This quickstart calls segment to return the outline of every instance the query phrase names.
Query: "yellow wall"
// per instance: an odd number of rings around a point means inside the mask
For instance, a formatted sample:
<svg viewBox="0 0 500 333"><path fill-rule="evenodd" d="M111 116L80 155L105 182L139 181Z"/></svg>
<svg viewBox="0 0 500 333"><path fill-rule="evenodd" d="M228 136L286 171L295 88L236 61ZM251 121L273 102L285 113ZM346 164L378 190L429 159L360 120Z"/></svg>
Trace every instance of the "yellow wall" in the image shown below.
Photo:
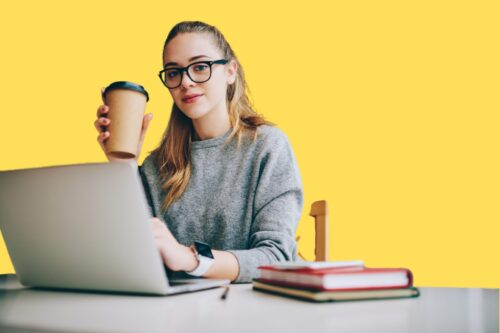
<svg viewBox="0 0 500 333"><path fill-rule="evenodd" d="M155 114L141 158L157 144L168 120L171 99L156 75L161 65L162 44L168 31L177 21L199 19L218 26L225 34L243 64L257 109L287 133L293 145L302 173L307 204L299 228L301 252L309 259L313 256L312 218L307 215L311 202L318 199L328 199L331 210L332 259L363 259L370 266L406 266L414 271L416 284L422 286L461 286L500 287L499 245L499 124L500 58L498 42L500 5L498 1L401 1L249 2L245 7L234 1L162 1L157 3L119 0L86 2L50 1L6 2L0 14L1 48L0 170L52 165L104 161L93 125L101 87L115 80L130 80L144 85L152 97L147 109ZM0 238L0 273L13 271L4 244Z"/></svg>

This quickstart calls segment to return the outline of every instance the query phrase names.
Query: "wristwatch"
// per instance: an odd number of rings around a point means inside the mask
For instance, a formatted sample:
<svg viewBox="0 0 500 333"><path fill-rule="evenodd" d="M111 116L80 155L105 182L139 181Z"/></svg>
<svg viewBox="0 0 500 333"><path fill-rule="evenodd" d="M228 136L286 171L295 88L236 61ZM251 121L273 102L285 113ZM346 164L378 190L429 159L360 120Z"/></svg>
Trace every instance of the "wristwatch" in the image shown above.
<svg viewBox="0 0 500 333"><path fill-rule="evenodd" d="M192 271L186 273L190 275L199 277L206 273L211 266L214 262L214 257L211 250L210 246L204 243L195 241L191 247L195 254L196 258L198 261L198 266Z"/></svg>

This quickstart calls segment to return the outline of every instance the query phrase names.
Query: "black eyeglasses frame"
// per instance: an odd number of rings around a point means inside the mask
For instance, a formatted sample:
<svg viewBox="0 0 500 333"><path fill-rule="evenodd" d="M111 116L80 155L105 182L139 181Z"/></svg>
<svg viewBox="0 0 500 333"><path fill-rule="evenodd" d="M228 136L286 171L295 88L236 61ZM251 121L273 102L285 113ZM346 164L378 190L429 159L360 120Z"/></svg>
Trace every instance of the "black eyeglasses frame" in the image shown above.
<svg viewBox="0 0 500 333"><path fill-rule="evenodd" d="M174 89L178 87L182 84L183 77L182 77L184 72L186 73L190 80L196 83L201 83L206 82L211 79L212 71L212 65L215 64L226 64L230 61L226 59L218 59L220 60L208 61L200 61L192 63L185 67L172 67L164 68L163 70L159 71L158 75L160 79L164 86L168 89ZM204 64L208 65L210 70L210 74L208 78L205 80L201 81L197 81L191 78L191 77L189 73L189 68L193 66L199 64ZM168 70L172 70L170 69L175 69L179 71L180 73L180 80L178 85L174 87L168 87L166 83L162 78L162 74Z"/></svg>

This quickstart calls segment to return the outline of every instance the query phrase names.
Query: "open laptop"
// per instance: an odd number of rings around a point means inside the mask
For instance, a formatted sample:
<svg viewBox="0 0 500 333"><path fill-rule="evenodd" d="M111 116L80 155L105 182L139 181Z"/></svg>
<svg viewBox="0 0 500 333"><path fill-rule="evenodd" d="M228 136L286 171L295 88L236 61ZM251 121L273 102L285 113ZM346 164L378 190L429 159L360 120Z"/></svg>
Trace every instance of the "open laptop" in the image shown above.
<svg viewBox="0 0 500 333"><path fill-rule="evenodd" d="M169 281L152 233L149 210L136 163L120 162L71 165L8 171L0 171L0 228L18 278L25 286L119 292L164 295L174 294L212 288L227 284L230 280L215 280L195 278Z"/></svg>

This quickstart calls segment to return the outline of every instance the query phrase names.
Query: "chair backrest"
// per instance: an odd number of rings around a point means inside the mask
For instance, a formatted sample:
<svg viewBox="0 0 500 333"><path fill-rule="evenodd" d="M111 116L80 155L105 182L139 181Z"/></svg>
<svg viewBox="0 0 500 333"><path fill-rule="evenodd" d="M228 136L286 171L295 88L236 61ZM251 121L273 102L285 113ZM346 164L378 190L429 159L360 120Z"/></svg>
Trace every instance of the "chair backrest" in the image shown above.
<svg viewBox="0 0 500 333"><path fill-rule="evenodd" d="M315 220L315 261L328 261L329 253L329 245L328 210L327 200L322 200L313 202L311 206L310 216L313 216Z"/></svg>

